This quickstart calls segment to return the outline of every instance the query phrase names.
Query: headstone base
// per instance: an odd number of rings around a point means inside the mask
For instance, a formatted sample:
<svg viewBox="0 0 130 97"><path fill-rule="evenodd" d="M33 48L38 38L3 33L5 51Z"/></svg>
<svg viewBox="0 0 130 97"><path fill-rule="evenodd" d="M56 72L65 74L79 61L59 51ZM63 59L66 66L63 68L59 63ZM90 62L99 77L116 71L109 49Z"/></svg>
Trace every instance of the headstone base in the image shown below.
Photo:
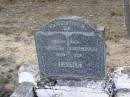
<svg viewBox="0 0 130 97"><path fill-rule="evenodd" d="M97 89L91 88L75 87L72 87L63 86L59 87L54 87L56 88L53 87L49 89L50 88L46 89L37 89L36 92L38 96L39 97L110 97L107 93L102 90L98 89L100 90Z"/></svg>
<svg viewBox="0 0 130 97"><path fill-rule="evenodd" d="M122 89L120 90L118 90L115 96L116 97L130 97L130 90L126 90Z"/></svg>

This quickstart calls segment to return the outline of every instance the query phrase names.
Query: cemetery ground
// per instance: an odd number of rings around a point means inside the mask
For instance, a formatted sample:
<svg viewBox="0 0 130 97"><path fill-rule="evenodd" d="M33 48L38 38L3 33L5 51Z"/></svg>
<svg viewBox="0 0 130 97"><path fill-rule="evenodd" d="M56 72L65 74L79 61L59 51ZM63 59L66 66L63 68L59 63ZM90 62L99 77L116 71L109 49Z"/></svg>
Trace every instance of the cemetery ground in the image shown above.
<svg viewBox="0 0 130 97"><path fill-rule="evenodd" d="M98 25L105 26L106 32L106 64L108 68L109 71L113 71L113 68L118 65L130 65L130 40L125 38L126 33L126 29L124 25L123 6L118 6L123 4L122 0L77 0L75 3L75 0L54 0L46 1L42 2L42 1L31 2L24 0L26 1L11 0L11 2L6 1L5 3L1 0L0 1L0 92L0 97L7 97L9 96L4 94L10 94L15 88L17 76L17 71L20 66L24 64L38 64L36 54L35 48L34 33L31 31L46 24L51 20L58 17L74 15L81 16L89 16L90 20L94 23ZM84 5L87 4L89 5ZM2 90L5 89L4 91Z"/></svg>

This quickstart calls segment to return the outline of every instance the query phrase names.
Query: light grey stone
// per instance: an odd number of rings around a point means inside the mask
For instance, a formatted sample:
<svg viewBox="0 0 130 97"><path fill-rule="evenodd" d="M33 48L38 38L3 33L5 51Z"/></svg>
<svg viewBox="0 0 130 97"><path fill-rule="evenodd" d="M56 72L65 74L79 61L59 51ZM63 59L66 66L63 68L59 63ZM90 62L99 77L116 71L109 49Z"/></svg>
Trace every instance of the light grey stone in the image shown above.
<svg viewBox="0 0 130 97"><path fill-rule="evenodd" d="M130 90L124 89L120 89L122 90L118 90L115 96L116 97L130 97Z"/></svg>
<svg viewBox="0 0 130 97"><path fill-rule="evenodd" d="M33 90L33 85L34 84L25 82L21 84L14 92L10 97L34 97Z"/></svg>
<svg viewBox="0 0 130 97"><path fill-rule="evenodd" d="M40 81L40 77L39 66L37 65L24 65L22 66L21 66L18 72L18 81L19 83L28 82L32 83L36 86L38 81Z"/></svg>

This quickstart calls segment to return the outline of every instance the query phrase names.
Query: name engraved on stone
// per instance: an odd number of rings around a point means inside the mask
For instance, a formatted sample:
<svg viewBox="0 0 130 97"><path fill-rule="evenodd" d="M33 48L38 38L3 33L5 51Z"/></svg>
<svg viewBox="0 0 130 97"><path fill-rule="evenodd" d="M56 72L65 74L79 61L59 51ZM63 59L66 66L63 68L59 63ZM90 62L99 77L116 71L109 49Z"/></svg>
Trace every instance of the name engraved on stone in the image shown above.
<svg viewBox="0 0 130 97"><path fill-rule="evenodd" d="M69 50L74 51L81 51L86 52L84 51L88 52L86 51L93 52L97 52L97 48L93 47L70 47Z"/></svg>
<svg viewBox="0 0 130 97"><path fill-rule="evenodd" d="M52 40L51 43L54 44L63 44L67 42L63 40L62 40Z"/></svg>
<svg viewBox="0 0 130 97"><path fill-rule="evenodd" d="M60 34L65 35L65 36L78 35L91 36L95 36L95 33L93 32L66 32L66 33L59 31L61 32L52 32L42 33L43 35L48 36L54 35L57 34L55 35ZM39 33L41 32L40 30Z"/></svg>
<svg viewBox="0 0 130 97"><path fill-rule="evenodd" d="M70 40L70 44L79 44L80 42L76 40Z"/></svg>
<svg viewBox="0 0 130 97"><path fill-rule="evenodd" d="M56 56L59 57L65 57L67 55L64 53L56 53Z"/></svg>
<svg viewBox="0 0 130 97"><path fill-rule="evenodd" d="M58 62L58 66L60 67L64 67L75 68L82 68L82 63L80 62Z"/></svg>
<svg viewBox="0 0 130 97"><path fill-rule="evenodd" d="M63 53L56 53L56 56L59 57L64 57L68 55L64 53ZM77 57L78 58L82 57L82 54L78 54L80 53L76 54L71 54L74 56L72 57Z"/></svg>
<svg viewBox="0 0 130 97"><path fill-rule="evenodd" d="M43 47L47 50L54 51L64 51L64 48L58 45L49 45L51 46L47 46Z"/></svg>
<svg viewBox="0 0 130 97"><path fill-rule="evenodd" d="M77 54L73 54L73 56L78 58L82 57L82 56L81 52L79 55L79 53Z"/></svg>
<svg viewBox="0 0 130 97"><path fill-rule="evenodd" d="M69 47L68 50L73 51L84 51L82 52L86 51L87 53L87 51L92 52L97 52L97 48L91 47ZM63 51L66 50L62 47L57 45L53 46L55 45L49 45L51 46L47 46L43 47L47 50L58 51Z"/></svg>

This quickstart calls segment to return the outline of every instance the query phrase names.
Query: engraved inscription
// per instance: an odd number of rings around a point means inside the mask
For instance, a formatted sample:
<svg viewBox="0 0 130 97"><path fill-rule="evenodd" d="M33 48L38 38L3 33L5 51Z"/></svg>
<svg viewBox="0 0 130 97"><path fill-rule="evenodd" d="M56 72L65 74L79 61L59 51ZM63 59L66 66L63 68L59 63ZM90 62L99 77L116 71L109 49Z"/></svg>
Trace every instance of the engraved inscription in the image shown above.
<svg viewBox="0 0 130 97"><path fill-rule="evenodd" d="M97 48L93 47L70 47L69 49L73 51L86 51L93 52L97 52Z"/></svg>
<svg viewBox="0 0 130 97"><path fill-rule="evenodd" d="M82 57L82 54L79 53L78 55L78 53L76 54L77 53L73 54L73 56L78 58Z"/></svg>
<svg viewBox="0 0 130 97"><path fill-rule="evenodd" d="M92 36L91 37L95 36L95 34L92 30L92 32L65 32L65 33L61 31L59 32L52 32L42 33L43 35L48 36L57 34L61 34L66 36L77 35ZM40 31L39 32L40 34Z"/></svg>
<svg viewBox="0 0 130 97"><path fill-rule="evenodd" d="M63 26L64 31L66 31L70 30L70 27L68 26Z"/></svg>
<svg viewBox="0 0 130 97"><path fill-rule="evenodd" d="M56 53L56 56L59 57L65 57L67 55L64 53Z"/></svg>
<svg viewBox="0 0 130 97"><path fill-rule="evenodd" d="M57 52L55 53L57 57L64 57L68 55L64 53L59 53ZM74 56L72 57L78 58L82 57L82 54L80 53L76 53L72 54Z"/></svg>
<svg viewBox="0 0 130 97"><path fill-rule="evenodd" d="M58 66L60 67L64 67L75 68L82 68L82 63L80 62L58 62Z"/></svg>
<svg viewBox="0 0 130 97"><path fill-rule="evenodd" d="M54 51L64 51L64 48L59 45L51 45L47 46L45 46L43 47L47 50Z"/></svg>
<svg viewBox="0 0 130 97"><path fill-rule="evenodd" d="M78 44L81 43L77 40L70 40L70 43L73 44Z"/></svg>
<svg viewBox="0 0 130 97"><path fill-rule="evenodd" d="M79 22L80 23L73 21L74 22L70 21L58 21L60 22L56 24L54 23L48 26L49 30L50 29L54 28L58 26L63 26L61 27L66 26L73 25L74 26L81 25L79 26L83 29L85 29L85 28L84 24L83 24Z"/></svg>
<svg viewBox="0 0 130 97"><path fill-rule="evenodd" d="M62 44L66 42L67 41L61 40L55 40L57 39L51 41L52 44Z"/></svg>

